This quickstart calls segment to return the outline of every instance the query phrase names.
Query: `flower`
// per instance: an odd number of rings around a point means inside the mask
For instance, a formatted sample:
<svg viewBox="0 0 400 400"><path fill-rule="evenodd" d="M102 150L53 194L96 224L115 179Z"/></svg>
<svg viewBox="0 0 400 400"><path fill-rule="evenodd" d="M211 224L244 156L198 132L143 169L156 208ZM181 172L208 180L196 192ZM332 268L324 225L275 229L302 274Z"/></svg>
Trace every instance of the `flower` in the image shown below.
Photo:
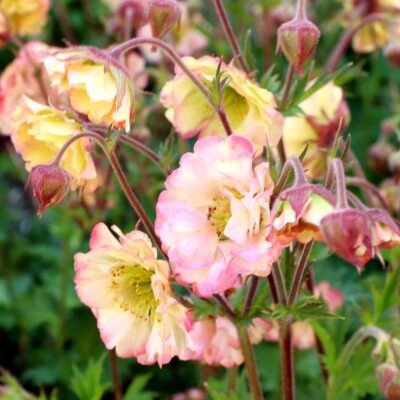
<svg viewBox="0 0 400 400"><path fill-rule="evenodd" d="M279 250L265 240L267 228L270 222L269 211L269 200L273 186L266 162L253 166L254 149L248 139L233 135L225 139L215 136L201 139L195 144L194 152L185 154L181 159L179 168L166 179L166 190L161 193L157 205L155 228L169 257L173 271L180 282L192 285L198 295L207 297L233 287L238 281L239 274L245 276L251 274L262 276L268 275L272 264L279 255Z"/></svg>
<svg viewBox="0 0 400 400"><path fill-rule="evenodd" d="M350 117L349 112L342 89L330 82L298 105L303 110L304 114L293 117L285 118L283 130L283 138L285 150L287 156L300 156L308 144L307 152L303 161L303 164L307 172L310 177L318 177L325 174L327 163L327 151L332 145L338 129L344 130L348 124Z"/></svg>
<svg viewBox="0 0 400 400"><path fill-rule="evenodd" d="M42 64L43 59L54 49L43 43L33 41L25 44L15 59L6 67L1 76L0 81L0 129L2 134L11 135L12 121L10 117L16 108L22 96L25 95L42 104L46 104L50 95L53 103L58 99L53 98L50 87L49 79L45 70Z"/></svg>
<svg viewBox="0 0 400 400"><path fill-rule="evenodd" d="M98 223L93 229L90 241L90 250L87 254L79 253L75 255L75 283L78 296L83 303L90 307L96 318L101 337L107 349L115 349L119 357L136 357L140 364L152 364L157 362L160 366L167 363L175 356L184 359L188 359L190 340L188 333L191 326L191 316L186 308L177 301L173 295L169 282L169 267L167 261L157 260L157 250L153 247L148 236L142 232L135 230L125 235L115 226L111 228L118 236L118 241L104 223Z"/></svg>
<svg viewBox="0 0 400 400"><path fill-rule="evenodd" d="M66 171L58 166L50 164L41 164L32 168L30 175L30 180L32 184L33 193L39 203L39 207L38 214L41 215L44 211L46 209L54 205L59 204L68 192L70 187L70 176Z"/></svg>
<svg viewBox="0 0 400 400"><path fill-rule="evenodd" d="M174 25L178 23L181 17L181 9L178 2L175 0L149 0L149 11L148 9L149 17L149 21L152 31L153 36L157 38L162 38L171 30Z"/></svg>
<svg viewBox="0 0 400 400"><path fill-rule="evenodd" d="M26 163L26 168L29 172L35 166L51 162L65 143L73 136L82 132L83 128L70 114L38 103L27 97L23 96L20 104L15 111L13 117L13 126L11 138L16 150L22 157ZM87 139L83 138L76 141L67 149L60 162L60 166L68 172L71 177L71 189L75 190L79 187L84 186L86 190L90 191L95 189L97 185L96 180L96 171L91 156L87 149L89 142Z"/></svg>
<svg viewBox="0 0 400 400"><path fill-rule="evenodd" d="M374 255L374 250L372 245L371 230L371 221L367 213L360 210L348 208L343 208L335 210L322 218L320 222L322 235L327 247L349 262L355 265L360 270Z"/></svg>
<svg viewBox="0 0 400 400"><path fill-rule="evenodd" d="M314 296L324 299L327 305L329 312L333 313L343 305L344 301L344 296L342 292L338 289L332 287L329 283L325 281L321 281L318 285L315 286L314 291Z"/></svg>
<svg viewBox="0 0 400 400"><path fill-rule="evenodd" d="M199 59L188 57L182 58L185 64L206 86L211 87L216 76L219 65L222 77L227 83L222 96L222 103L229 122L234 134L243 136L250 140L258 151L265 145L276 146L281 137L282 117L276 109L275 99L271 93L253 83L246 75L231 64L227 65L216 58L206 56ZM177 67L174 79L166 83L161 93L161 101L167 109L166 116L180 134L185 138L189 138L199 134L200 137L215 135L225 137L226 133L218 117L194 83Z"/></svg>
<svg viewBox="0 0 400 400"><path fill-rule="evenodd" d="M395 215L400 216L400 188L399 179L390 178L385 180L384 180L380 186L380 191L385 200L388 205L389 211Z"/></svg>
<svg viewBox="0 0 400 400"><path fill-rule="evenodd" d="M243 363L244 358L237 328L232 321L225 317L220 316L208 317L202 318L194 323L190 335L197 348L192 357L195 360L200 360L209 365L218 366L229 368ZM262 339L266 330L270 330L270 323L260 318L255 318L247 328L251 344L258 344Z"/></svg>
<svg viewBox="0 0 400 400"><path fill-rule="evenodd" d="M295 185L281 193L276 201L272 212L273 224L272 238L271 239L284 246L289 245L294 239L304 244L312 240L322 240L320 229L320 222L322 218L334 209L334 202L332 197L328 191L321 186L317 185L304 183Z"/></svg>
<svg viewBox="0 0 400 400"><path fill-rule="evenodd" d="M106 53L94 48L73 48L61 51L45 59L44 63L51 80L52 86L57 87L60 93L67 92L72 106L76 111L86 115L91 122L109 125L129 131L130 127L130 122L133 116L133 89L125 69Z"/></svg>
<svg viewBox="0 0 400 400"><path fill-rule="evenodd" d="M348 15L348 19L354 20L354 14L359 14L360 21L369 15L377 13L385 14L385 19L378 19L364 25L353 34L352 45L354 51L360 53L370 53L385 45L393 35L392 28L399 24L396 16L400 10L400 2L397 0L345 0L345 11ZM362 10L361 16L360 14L360 10Z"/></svg>
<svg viewBox="0 0 400 400"><path fill-rule="evenodd" d="M50 0L0 0L0 11L3 13L7 20L12 34L21 36L38 34L46 23L48 12L50 8Z"/></svg>

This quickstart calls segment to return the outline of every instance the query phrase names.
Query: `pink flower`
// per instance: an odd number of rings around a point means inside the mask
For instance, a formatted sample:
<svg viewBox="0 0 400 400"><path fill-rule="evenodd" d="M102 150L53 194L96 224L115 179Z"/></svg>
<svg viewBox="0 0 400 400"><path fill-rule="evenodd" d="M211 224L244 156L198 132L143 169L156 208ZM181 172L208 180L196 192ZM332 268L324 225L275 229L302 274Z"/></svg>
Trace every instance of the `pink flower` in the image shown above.
<svg viewBox="0 0 400 400"><path fill-rule="evenodd" d="M191 326L191 317L186 308L174 298L169 282L169 267L166 261L157 260L157 252L147 235L137 230L124 235L116 226L111 229L119 236L118 241L103 223L98 223L93 229L90 242L90 251L85 254L80 253L75 255L75 283L78 296L83 303L90 307L96 318L101 337L107 349L115 348L118 357L136 357L140 364L152 364L157 362L160 366L167 363L175 356L184 359L188 359L190 339L188 333Z"/></svg>
<svg viewBox="0 0 400 400"><path fill-rule="evenodd" d="M266 162L253 166L254 149L249 141L244 138L233 135L226 139L215 137L204 138L195 143L194 152L185 154L181 159L179 168L170 175L166 182L166 190L161 193L157 205L156 230L169 257L173 271L181 283L192 284L196 294L206 297L233 287L238 283L239 274L246 276L252 274L264 277L270 273L271 265L279 255L280 249L272 247L271 243L265 240L267 228L270 223L269 208L269 200L273 186Z"/></svg>
<svg viewBox="0 0 400 400"><path fill-rule="evenodd" d="M228 318L221 316L203 318L195 322L190 335L193 341L196 345L196 349L192 358L196 360L200 360L209 365L217 366L221 365L226 368L230 368L243 363L244 359L237 327ZM258 344L262 339L266 331L270 330L270 322L257 317L248 328L249 338L252 344Z"/></svg>
<svg viewBox="0 0 400 400"><path fill-rule="evenodd" d="M38 102L43 104L47 104L48 98L52 93L50 87L49 78L42 63L45 57L49 55L52 49L45 44L40 42L27 42L12 63L7 66L0 78L0 129L2 134L10 135L12 130L12 122L10 117L13 113L23 95L25 95ZM37 73L39 73L41 78L41 82L38 80ZM54 98L51 102L54 103Z"/></svg>
<svg viewBox="0 0 400 400"><path fill-rule="evenodd" d="M327 281L323 281L316 285L314 289L314 294L319 297L325 300L329 310L332 313L342 306L344 302L344 295L339 289L333 288Z"/></svg>

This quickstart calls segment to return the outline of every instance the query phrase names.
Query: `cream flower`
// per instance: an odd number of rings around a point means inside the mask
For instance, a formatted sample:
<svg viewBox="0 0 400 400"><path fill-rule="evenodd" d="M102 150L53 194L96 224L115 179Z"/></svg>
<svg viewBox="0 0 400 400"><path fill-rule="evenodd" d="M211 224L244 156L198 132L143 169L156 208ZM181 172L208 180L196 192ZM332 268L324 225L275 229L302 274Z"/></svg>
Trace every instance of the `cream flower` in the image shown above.
<svg viewBox="0 0 400 400"><path fill-rule="evenodd" d="M16 108L22 96L25 95L38 102L46 105L49 97L51 98L53 104L55 99L51 95L51 90L48 76L42 64L45 57L48 56L53 49L44 43L31 41L25 44L15 59L6 67L1 76L0 81L0 126L1 134L11 135L12 121L10 117ZM38 80L39 73L41 81Z"/></svg>
<svg viewBox="0 0 400 400"><path fill-rule="evenodd" d="M253 166L254 149L248 139L233 135L226 139L215 136L201 139L195 144L194 152L185 154L180 161L180 167L169 176L166 182L166 190L161 193L157 205L156 230L170 259L172 269L180 281L187 284L193 284L193 288L198 295L207 297L233 287L238 281L239 275L268 275L272 264L279 255L280 248L274 248L271 243L265 240L267 229L270 223L269 210L269 200L273 185L266 162Z"/></svg>
<svg viewBox="0 0 400 400"><path fill-rule="evenodd" d="M82 132L83 127L69 114L38 103L24 96L19 106L15 111L13 117L13 126L11 138L17 152L20 153L26 164L26 168L29 172L34 166L51 162L55 157L65 142L78 133ZM85 185L86 190L93 190L97 186L95 166L90 154L87 149L88 143L87 139L83 138L76 141L67 149L60 162L60 166L66 170L71 176L71 189L74 190Z"/></svg>
<svg viewBox="0 0 400 400"><path fill-rule="evenodd" d="M72 106L78 112L86 115L91 122L109 125L129 131L130 127L130 122L133 116L133 89L128 77L128 73L124 69L107 58L103 52L93 48L63 50L53 56L47 57L44 62L53 86L57 87L60 93L67 92Z"/></svg>
<svg viewBox="0 0 400 400"><path fill-rule="evenodd" d="M299 105L305 114L292 117L285 118L283 133L283 138L286 154L288 156L299 156L308 144L308 148L303 164L308 174L312 177L323 175L326 171L327 151L332 144L338 129L344 129L349 122L349 111L343 94L343 90L330 82L305 100Z"/></svg>
<svg viewBox="0 0 400 400"><path fill-rule="evenodd" d="M0 0L0 10L7 19L10 27L11 33L22 36L27 35L34 35L39 33L46 22L48 13L50 6L50 0Z"/></svg>
<svg viewBox="0 0 400 400"><path fill-rule="evenodd" d="M189 346L191 342L188 333L191 326L191 317L186 308L174 298L169 282L169 263L157 259L157 252L147 235L136 230L125 235L116 227L111 228L119 235L117 240L104 223L99 223L93 229L90 242L90 251L85 254L80 253L75 256L75 280L77 294L82 302L91 308L96 318L101 337L108 349L115 348L118 356L125 358L135 356L140 364L158 363L160 366L167 363L175 356L186 360L190 353Z"/></svg>
<svg viewBox="0 0 400 400"><path fill-rule="evenodd" d="M259 151L264 145L276 146L281 137L282 117L276 109L276 103L272 94L266 90L259 87L254 83L242 72L233 66L222 63L220 69L223 74L223 79L227 79L227 86L224 91L222 102L234 134L246 137ZM199 134L200 137L215 135L225 137L226 133L218 117L193 83L178 67L175 78L166 84L161 93L161 101L167 109L166 116L176 129L185 139ZM206 86L211 87L215 78L220 60L216 58L206 56L199 59L188 57L182 59L187 66Z"/></svg>

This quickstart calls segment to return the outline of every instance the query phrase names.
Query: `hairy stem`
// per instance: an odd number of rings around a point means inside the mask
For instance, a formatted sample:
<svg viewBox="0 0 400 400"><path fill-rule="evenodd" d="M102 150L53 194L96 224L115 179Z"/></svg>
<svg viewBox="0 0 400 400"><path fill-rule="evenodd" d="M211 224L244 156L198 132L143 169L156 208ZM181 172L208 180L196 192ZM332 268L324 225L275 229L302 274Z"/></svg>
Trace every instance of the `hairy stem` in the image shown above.
<svg viewBox="0 0 400 400"><path fill-rule="evenodd" d="M381 204L383 208L387 209L388 207L386 201L381 194L378 188L374 185L368 181L364 179L356 177L346 177L346 182L349 186L350 185L363 188L374 195L379 201Z"/></svg>
<svg viewBox="0 0 400 400"><path fill-rule="evenodd" d="M118 360L115 351L115 349L107 351L109 352L110 365L112 378L113 386L113 390L114 400L122 400L122 387L121 380L118 367Z"/></svg>
<svg viewBox="0 0 400 400"><path fill-rule="evenodd" d="M303 281L303 278L307 268L309 256L310 256L314 241L311 241L304 245L300 258L296 267L292 282L288 300L288 304L290 305L294 303L300 291L301 285Z"/></svg>
<svg viewBox="0 0 400 400"><path fill-rule="evenodd" d="M260 278L256 276L252 276L251 278L251 282L250 287L247 294L244 307L242 312L242 316L246 316L250 312L257 290L260 279Z"/></svg>
<svg viewBox="0 0 400 400"><path fill-rule="evenodd" d="M335 176L336 185L337 205L338 208L346 208L349 206L348 204L346 184L346 180L342 161L338 158L332 159L332 165Z"/></svg>
<svg viewBox="0 0 400 400"><path fill-rule="evenodd" d="M93 132L83 132L70 138L59 151L52 164L58 165L64 153L73 142L82 138L90 138L95 140L101 148L107 157L130 204L144 225L150 235L163 255L166 256L162 249L160 239L155 233L153 225L132 189L131 188L127 179L122 169L117 157L113 151L110 152L107 147L107 142L100 134Z"/></svg>
<svg viewBox="0 0 400 400"><path fill-rule="evenodd" d="M110 53L111 56L118 58L128 51L143 45L151 45L162 49L175 64L179 66L179 67L193 83L197 87L219 118L222 125L229 136L232 132L232 131L223 109L217 107L213 100L209 90L197 76L189 69L175 50L170 45L163 41L155 38L133 38L115 47Z"/></svg>
<svg viewBox="0 0 400 400"><path fill-rule="evenodd" d="M235 311L231 305L228 301L224 296L219 294L215 294L213 297L222 307L226 314L232 318L237 318L237 315Z"/></svg>
<svg viewBox="0 0 400 400"><path fill-rule="evenodd" d="M339 40L337 45L329 57L325 67L326 72L331 73L336 69L338 65L346 50L350 44L355 33L366 25L372 22L385 19L385 16L380 13L374 13L366 16L361 22L356 25L352 25L347 28L344 32Z"/></svg>
<svg viewBox="0 0 400 400"><path fill-rule="evenodd" d="M292 332L292 323L290 319L285 319L280 322L279 337L279 342L281 358L281 370L282 382L283 400L295 400L295 381L293 367L293 355Z"/></svg>
<svg viewBox="0 0 400 400"><path fill-rule="evenodd" d="M249 385L252 396L252 400L262 400L264 399L261 386L253 347L250 342L249 336L246 327L240 326L238 329L240 340L245 361L245 366L247 374L248 380Z"/></svg>
<svg viewBox="0 0 400 400"><path fill-rule="evenodd" d="M221 23L223 27L227 38L231 46L234 53L235 57L239 63L242 69L248 74L251 72L243 56L237 39L234 33L228 17L222 0L213 0L214 5L219 18Z"/></svg>

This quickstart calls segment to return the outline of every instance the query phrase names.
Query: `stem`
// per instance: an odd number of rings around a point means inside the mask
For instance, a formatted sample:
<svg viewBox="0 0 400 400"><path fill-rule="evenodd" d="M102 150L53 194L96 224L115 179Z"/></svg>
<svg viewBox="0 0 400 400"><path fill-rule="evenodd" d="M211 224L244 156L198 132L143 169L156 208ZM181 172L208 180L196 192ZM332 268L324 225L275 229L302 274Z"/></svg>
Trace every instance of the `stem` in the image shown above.
<svg viewBox="0 0 400 400"><path fill-rule="evenodd" d="M55 0L55 7L56 11L60 24L60 26L62 33L67 40L72 43L75 43L75 39L73 31L70 24L64 4L59 0Z"/></svg>
<svg viewBox="0 0 400 400"><path fill-rule="evenodd" d="M307 19L306 6L306 0L297 0L297 5L296 9L295 20L303 20Z"/></svg>
<svg viewBox="0 0 400 400"><path fill-rule="evenodd" d="M238 370L238 366L234 366L232 367L227 369L227 382L228 380L227 388L227 392L228 396L232 397L236 392L237 382Z"/></svg>
<svg viewBox="0 0 400 400"><path fill-rule="evenodd" d="M244 357L246 370L251 393L252 395L252 400L262 400L264 399L260 382L253 348L250 342L248 334L246 327L240 326L238 329L242 349Z"/></svg>
<svg viewBox="0 0 400 400"><path fill-rule="evenodd" d="M234 33L228 17L224 6L222 0L213 0L214 5L219 18L222 25L224 29L225 34L231 46L234 53L235 57L238 61L241 67L246 74L250 74L250 70L243 56L237 39Z"/></svg>
<svg viewBox="0 0 400 400"><path fill-rule="evenodd" d="M286 111L287 105L287 103L289 99L290 90L293 82L295 69L294 68L291 63L289 64L286 75L285 81L282 98L280 102L280 111L282 112Z"/></svg>
<svg viewBox="0 0 400 400"><path fill-rule="evenodd" d="M275 304L277 304L281 301L277 286L277 284L274 276L271 272L271 274L267 276L271 292L272 297Z"/></svg>
<svg viewBox="0 0 400 400"><path fill-rule="evenodd" d="M170 169L166 169L163 164L159 156L154 151L138 140L132 137L123 134L119 136L120 141L130 146L134 149L145 155L148 159L152 161L167 175L171 173L172 172Z"/></svg>
<svg viewBox="0 0 400 400"><path fill-rule="evenodd" d="M70 145L77 140L85 137L94 139L99 145L107 157L115 173L122 188L132 207L145 226L148 232L155 242L161 252L166 258L166 256L162 249L160 240L154 230L153 225L132 189L131 188L127 179L114 152L109 153L106 140L101 135L94 132L83 132L70 138L61 148L53 161L53 164L58 165L63 155Z"/></svg>
<svg viewBox="0 0 400 400"><path fill-rule="evenodd" d="M242 312L242 316L246 316L249 313L255 297L260 279L260 278L256 276L252 276L251 281L250 287L246 298L244 307Z"/></svg>
<svg viewBox="0 0 400 400"><path fill-rule="evenodd" d="M119 373L118 364L118 360L115 351L115 349L107 351L109 352L109 353L111 372L112 376L113 388L114 396L114 400L121 400L122 398L122 388L121 381Z"/></svg>
<svg viewBox="0 0 400 400"><path fill-rule="evenodd" d="M342 161L338 158L332 159L332 165L335 176L336 184L337 206L339 208L349 208L347 196L346 181L343 165Z"/></svg>
<svg viewBox="0 0 400 400"><path fill-rule="evenodd" d="M274 265L272 269L272 273L274 277L275 283L276 281L278 291L280 296L280 301L283 305L287 303L287 293L285 281L281 267L279 262L275 264Z"/></svg>
<svg viewBox="0 0 400 400"><path fill-rule="evenodd" d="M304 274L307 268L308 260L309 256L310 256L314 241L312 240L306 244L303 248L298 264L295 270L295 273L293 277L291 288L288 301L288 304L291 305L294 303L299 293L301 285L303 280Z"/></svg>
<svg viewBox="0 0 400 400"><path fill-rule="evenodd" d="M293 356L292 333L292 323L290 319L285 319L280 322L279 341L280 350L281 358L281 367L283 400L295 400L295 381L293 367Z"/></svg>
<svg viewBox="0 0 400 400"><path fill-rule="evenodd" d="M144 45L151 45L162 49L169 56L171 60L177 64L180 68L200 91L219 118L227 134L230 135L232 130L226 118L218 107L216 106L208 89L198 77L190 70L171 46L163 41L155 38L133 38L117 46L110 52L110 56L118 58L122 56L126 52L136 47Z"/></svg>
<svg viewBox="0 0 400 400"><path fill-rule="evenodd" d="M224 310L230 317L235 319L237 316L236 312L235 311L225 297L219 294L216 294L213 296L216 301L221 305Z"/></svg>
<svg viewBox="0 0 400 400"><path fill-rule="evenodd" d="M378 188L376 188L373 184L368 181L361 178L355 177L347 177L346 180L346 184L354 186L361 187L365 189L374 195L379 201L383 207L387 210L388 206L385 200L381 194Z"/></svg>
<svg viewBox="0 0 400 400"><path fill-rule="evenodd" d="M372 22L379 20L383 20L385 17L382 13L374 13L366 16L364 18L358 25L353 25L347 28L342 35L337 45L329 57L325 67L326 72L331 73L336 69L347 48L350 44L355 33L366 25Z"/></svg>

